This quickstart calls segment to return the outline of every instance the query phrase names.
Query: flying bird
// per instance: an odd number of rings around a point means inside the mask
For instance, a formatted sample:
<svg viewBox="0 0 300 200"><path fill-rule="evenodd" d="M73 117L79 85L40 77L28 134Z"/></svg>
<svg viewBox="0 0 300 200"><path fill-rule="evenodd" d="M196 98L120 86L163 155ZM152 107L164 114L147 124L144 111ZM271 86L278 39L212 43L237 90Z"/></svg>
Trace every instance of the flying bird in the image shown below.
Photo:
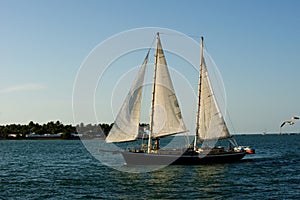
<svg viewBox="0 0 300 200"><path fill-rule="evenodd" d="M293 125L294 123L295 118L296 119L300 119L298 118L300 117L294 116L290 119L292 120L286 121L284 121L281 125L280 127L282 127L286 124Z"/></svg>

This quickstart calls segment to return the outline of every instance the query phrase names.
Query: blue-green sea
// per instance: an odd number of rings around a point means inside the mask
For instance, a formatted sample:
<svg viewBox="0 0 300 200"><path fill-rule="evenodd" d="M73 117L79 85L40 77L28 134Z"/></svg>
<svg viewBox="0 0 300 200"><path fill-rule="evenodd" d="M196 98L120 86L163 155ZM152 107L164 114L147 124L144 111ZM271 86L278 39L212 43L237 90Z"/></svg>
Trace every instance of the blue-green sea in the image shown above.
<svg viewBox="0 0 300 200"><path fill-rule="evenodd" d="M128 173L119 171L102 164L87 151L80 140L49 140L45 141L39 140L0 140L0 199L300 199L300 135L240 135L235 137L240 144L250 145L256 148L256 155L248 155L240 162L228 164L203 165L195 166L169 166L149 173Z"/></svg>

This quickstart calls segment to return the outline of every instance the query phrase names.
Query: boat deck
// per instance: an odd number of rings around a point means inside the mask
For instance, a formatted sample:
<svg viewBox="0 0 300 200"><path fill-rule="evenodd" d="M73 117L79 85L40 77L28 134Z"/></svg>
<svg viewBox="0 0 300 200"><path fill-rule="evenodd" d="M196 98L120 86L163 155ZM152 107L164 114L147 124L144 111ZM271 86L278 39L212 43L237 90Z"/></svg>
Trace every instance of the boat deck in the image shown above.
<svg viewBox="0 0 300 200"><path fill-rule="evenodd" d="M221 151L207 150L199 151L195 151L191 149L186 150L180 149L176 150L157 150L150 153L146 153L142 151L130 151L132 152L127 151L121 152L124 158L127 165L170 165L168 164L177 165L192 165L205 164L235 162L241 160L246 154L246 152L226 151L225 150Z"/></svg>

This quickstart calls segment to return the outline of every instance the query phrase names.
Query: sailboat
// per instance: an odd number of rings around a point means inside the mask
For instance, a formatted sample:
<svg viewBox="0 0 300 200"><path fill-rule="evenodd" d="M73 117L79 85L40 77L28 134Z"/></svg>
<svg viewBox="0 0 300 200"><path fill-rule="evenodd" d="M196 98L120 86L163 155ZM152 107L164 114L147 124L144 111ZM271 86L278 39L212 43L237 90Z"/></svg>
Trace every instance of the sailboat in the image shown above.
<svg viewBox="0 0 300 200"><path fill-rule="evenodd" d="M213 92L204 58L204 40L201 36L200 71L198 90L198 100L196 122L196 131L193 144L187 144L186 148L172 149L168 150L160 148L160 139L172 135L188 132L181 114L181 110L175 92L160 39L159 33L156 34L156 47L152 94L151 111L148 135L148 143L142 145L141 149L118 151L124 158L127 165L166 165L170 164L181 165L194 165L208 163L215 163L232 162L241 160L246 154L244 150L240 148L230 134ZM145 73L148 61L150 48L144 60L125 100L106 139L107 143L129 142L138 140L140 117L141 103ZM207 145L211 141L221 140L224 139L230 140L228 149L222 146L214 147Z"/></svg>

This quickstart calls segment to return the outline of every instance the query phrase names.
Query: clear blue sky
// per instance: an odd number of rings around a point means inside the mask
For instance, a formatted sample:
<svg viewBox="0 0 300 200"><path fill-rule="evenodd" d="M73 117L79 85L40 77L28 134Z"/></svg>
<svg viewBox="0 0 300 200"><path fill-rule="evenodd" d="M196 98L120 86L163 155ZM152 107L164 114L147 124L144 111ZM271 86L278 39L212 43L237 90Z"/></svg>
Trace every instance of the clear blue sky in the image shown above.
<svg viewBox="0 0 300 200"><path fill-rule="evenodd" d="M300 115L300 94L299 90L300 62L300 1L295 0L251 1L228 0L163 1L154 0L148 1L112 1L89 0L85 1L59 0L29 0L25 1L17 0L0 0L0 124L18 123L25 124L32 120L36 122L43 123L52 120L59 120L65 123L73 123L72 110L72 90L76 74L82 62L93 48L98 44L114 34L134 28L147 27L160 27L172 29L191 35L205 35L207 49L220 69L226 87L228 108L236 132L278 131L281 121L289 118L293 115ZM300 124L292 127L286 127L287 130L300 132ZM112 119L102 119L106 122L112 122Z"/></svg>

